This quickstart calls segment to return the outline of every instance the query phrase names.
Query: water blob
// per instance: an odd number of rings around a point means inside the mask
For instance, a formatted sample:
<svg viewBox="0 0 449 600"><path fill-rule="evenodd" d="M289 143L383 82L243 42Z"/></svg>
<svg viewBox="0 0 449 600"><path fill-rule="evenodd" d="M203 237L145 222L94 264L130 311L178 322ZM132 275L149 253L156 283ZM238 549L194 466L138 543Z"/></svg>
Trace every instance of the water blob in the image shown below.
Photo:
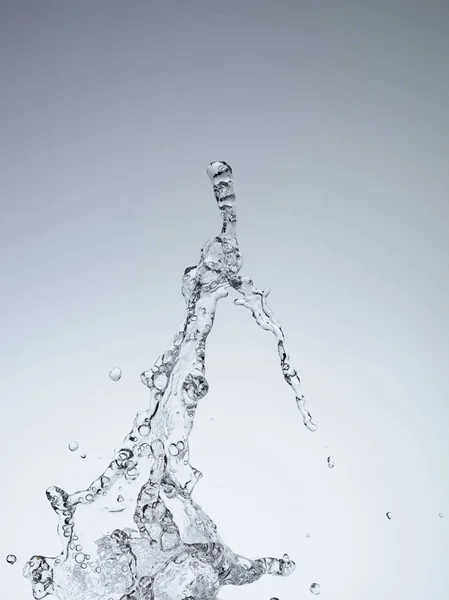
<svg viewBox="0 0 449 600"><path fill-rule="evenodd" d="M109 372L109 376L112 381L116 382L120 380L122 376L122 372L120 368L119 367L115 367Z"/></svg>

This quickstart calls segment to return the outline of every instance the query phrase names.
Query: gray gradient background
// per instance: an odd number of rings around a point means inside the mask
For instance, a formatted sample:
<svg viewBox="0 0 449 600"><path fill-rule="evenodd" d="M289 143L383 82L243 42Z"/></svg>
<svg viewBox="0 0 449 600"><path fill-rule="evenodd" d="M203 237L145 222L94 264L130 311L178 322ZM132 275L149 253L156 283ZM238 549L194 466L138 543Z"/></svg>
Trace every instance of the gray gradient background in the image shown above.
<svg viewBox="0 0 449 600"><path fill-rule="evenodd" d="M50 484L74 491L100 472L149 396L138 377L169 345L185 310L179 287L184 268L196 263L202 243L219 231L220 220L205 167L212 160L226 160L234 169L243 270L260 287L271 287L270 305L282 325L318 430L314 435L303 427L292 396L280 373L274 336L258 329L248 311L222 299L208 347L209 394L199 407L191 443L193 464L205 473L194 494L234 550L251 557L289 553L298 564L294 576L284 579L266 577L252 586L223 589L222 599L310 598L309 583L320 582L323 600L447 599L449 592L448 230L449 146L449 7L447 2L365 1L152 2L12 0L0 4L1 107L1 322L0 369L2 464L0 546L1 598L30 599L30 584L20 576L23 563L34 553L53 555L59 551L55 517L43 493ZM88 459L67 451L69 440L77 438ZM124 370L121 382L111 383L107 372L117 364ZM15 552L19 563L10 567L1 556ZM335 469L326 468L327 454L335 455Z"/></svg>

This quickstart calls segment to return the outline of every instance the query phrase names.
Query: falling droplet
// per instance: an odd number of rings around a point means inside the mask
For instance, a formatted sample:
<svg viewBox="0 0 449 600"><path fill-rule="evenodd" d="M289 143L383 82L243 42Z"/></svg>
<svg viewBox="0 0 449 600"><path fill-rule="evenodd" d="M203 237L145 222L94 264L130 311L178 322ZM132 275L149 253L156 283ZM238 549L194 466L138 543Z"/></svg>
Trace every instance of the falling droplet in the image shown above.
<svg viewBox="0 0 449 600"><path fill-rule="evenodd" d="M279 598L274 597L272 598L270 599L272 600L279 600Z"/></svg>
<svg viewBox="0 0 449 600"><path fill-rule="evenodd" d="M73 441L68 444L69 451L75 452L79 447L79 445L77 441Z"/></svg>
<svg viewBox="0 0 449 600"><path fill-rule="evenodd" d="M312 583L310 587L310 589L311 593L315 595L319 595L320 593L320 585L317 583Z"/></svg>
<svg viewBox="0 0 449 600"><path fill-rule="evenodd" d="M328 466L330 469L334 468L335 464L335 461L333 456L329 456L327 459Z"/></svg>
<svg viewBox="0 0 449 600"><path fill-rule="evenodd" d="M439 515L440 518L444 518L444 514L440 512Z"/></svg>
<svg viewBox="0 0 449 600"><path fill-rule="evenodd" d="M7 563L12 565L13 564L17 561L17 557L13 554L10 554L6 556L6 559Z"/></svg>
<svg viewBox="0 0 449 600"><path fill-rule="evenodd" d="M122 373L121 369L117 367L116 367L112 369L109 374L110 379L115 382L119 381L121 379Z"/></svg>
<svg viewBox="0 0 449 600"><path fill-rule="evenodd" d="M83 563L85 559L85 555L81 552L79 552L75 557L75 561L79 564Z"/></svg>
<svg viewBox="0 0 449 600"><path fill-rule="evenodd" d="M117 500L117 502L122 503L124 501L124 497L122 495L118 495Z"/></svg>
<svg viewBox="0 0 449 600"><path fill-rule="evenodd" d="M308 532L306 535L307 538L310 538L310 534Z"/></svg>
<svg viewBox="0 0 449 600"><path fill-rule="evenodd" d="M392 518L392 514L391 512L387 512L386 515L389 520L393 519Z"/></svg>
<svg viewBox="0 0 449 600"><path fill-rule="evenodd" d="M84 453L80 454L80 457L83 459L87 458L86 457L86 455L87 454Z"/></svg>

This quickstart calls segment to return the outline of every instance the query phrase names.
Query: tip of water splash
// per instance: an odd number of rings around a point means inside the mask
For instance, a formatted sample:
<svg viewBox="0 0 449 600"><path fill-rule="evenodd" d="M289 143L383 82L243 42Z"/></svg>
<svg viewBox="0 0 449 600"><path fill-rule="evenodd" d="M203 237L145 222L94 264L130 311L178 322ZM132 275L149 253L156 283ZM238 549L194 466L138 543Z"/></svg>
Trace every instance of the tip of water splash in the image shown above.
<svg viewBox="0 0 449 600"><path fill-rule="evenodd" d="M212 180L216 177L223 174L223 173L228 172L231 176L232 172L232 168L226 162L222 161L214 161L209 164L207 168L207 174Z"/></svg>

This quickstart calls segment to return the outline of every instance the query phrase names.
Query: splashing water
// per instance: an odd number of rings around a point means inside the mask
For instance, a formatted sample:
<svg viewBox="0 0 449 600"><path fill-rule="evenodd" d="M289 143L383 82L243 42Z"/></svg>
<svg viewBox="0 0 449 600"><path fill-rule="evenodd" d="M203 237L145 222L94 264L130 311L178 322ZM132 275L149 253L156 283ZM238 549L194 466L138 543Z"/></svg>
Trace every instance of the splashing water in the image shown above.
<svg viewBox="0 0 449 600"><path fill-rule="evenodd" d="M70 494L58 487L49 487L47 497L59 519L58 530L62 546L61 554L53 559L35 555L25 565L24 574L31 582L34 598L40 599L50 594L61 600L212 600L223 585L243 585L257 580L264 574L286 576L293 572L295 565L285 553L281 559L269 557L252 560L234 553L222 541L213 522L192 499L192 491L202 475L190 462L189 441L197 404L209 391L205 372L205 355L206 341L213 325L218 301L234 289L240 296L234 303L248 308L259 326L275 335L284 379L293 390L305 426L312 432L316 429L306 408L297 371L291 366L282 329L267 304L268 289L260 292L249 278L238 275L242 264L236 237L236 211L231 168L224 162L210 163L207 170L223 220L222 232L203 246L198 264L185 270L181 290L186 303L186 315L171 346L141 378L150 391L149 407L136 415L133 426L104 472L86 489Z"/></svg>

